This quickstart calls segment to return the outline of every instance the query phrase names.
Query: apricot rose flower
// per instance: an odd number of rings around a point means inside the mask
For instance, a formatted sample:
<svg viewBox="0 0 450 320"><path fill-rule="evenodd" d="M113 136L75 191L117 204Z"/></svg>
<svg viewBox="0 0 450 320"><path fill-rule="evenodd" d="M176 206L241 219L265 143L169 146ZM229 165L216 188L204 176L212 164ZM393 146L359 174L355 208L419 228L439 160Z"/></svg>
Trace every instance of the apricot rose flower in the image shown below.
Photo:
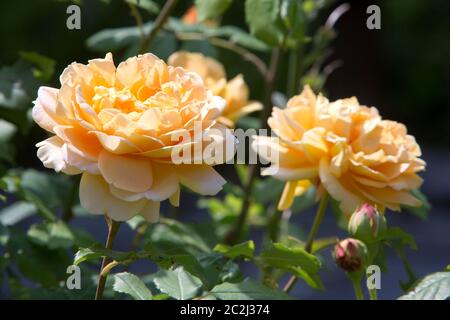
<svg viewBox="0 0 450 320"><path fill-rule="evenodd" d="M425 162L420 158L421 151L413 136L407 134L407 128L401 123L381 119L376 108L360 105L355 97L330 102L322 95L316 96L307 85L301 94L290 99L285 109L274 107L268 124L278 137L256 137L252 147L262 155L277 153L277 157L266 156L272 163L271 167L264 169L263 173L272 175L276 178L287 182L279 208L288 208L291 204L296 192L301 187L305 185L305 179L318 184L320 189L325 190L340 203L341 210L348 215L365 202L371 202L382 208L387 208L398 211L401 205L418 206L422 203L409 192L421 186L422 180L417 173L425 169Z"/></svg>
<svg viewBox="0 0 450 320"><path fill-rule="evenodd" d="M168 59L168 65L178 66L197 73L203 78L207 87L213 91L214 95L223 97L226 101L226 105L223 111L222 115L219 119L220 122L231 128L234 127L235 122L241 117L249 113L263 109L261 103L253 101L249 101L249 90L241 74L227 82L225 70L221 63L212 58L207 57L200 53L193 53L184 51L180 51L172 54Z"/></svg>
<svg viewBox="0 0 450 320"><path fill-rule="evenodd" d="M138 214L153 222L159 218L160 202L167 199L174 205L179 205L180 183L200 194L215 195L226 181L210 166L202 162L194 164L174 164L171 157L174 150L187 142L178 138L182 134L191 136L196 122L201 124L200 142L211 129L220 127L214 120L220 115L225 104L222 98L214 96L210 90L206 89L200 76L179 67L167 66L164 61L151 54L132 57L115 67L110 53L105 58L90 60L88 64L73 63L65 69L60 78L61 88L40 87L32 113L33 118L40 126L54 135L38 144L38 156L46 167L69 174L82 174L80 185L80 200L83 207L92 214L106 214L116 221L126 220ZM217 140L209 143L225 143Z"/></svg>

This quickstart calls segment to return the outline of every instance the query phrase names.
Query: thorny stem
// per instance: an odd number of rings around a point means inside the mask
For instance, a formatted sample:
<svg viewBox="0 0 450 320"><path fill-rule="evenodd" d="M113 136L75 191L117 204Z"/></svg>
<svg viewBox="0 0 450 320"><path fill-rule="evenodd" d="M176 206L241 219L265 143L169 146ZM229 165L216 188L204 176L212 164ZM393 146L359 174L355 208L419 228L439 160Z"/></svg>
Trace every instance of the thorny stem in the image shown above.
<svg viewBox="0 0 450 320"><path fill-rule="evenodd" d="M99 275L99 279L95 296L95 300L98 300L102 299L104 289L108 273L108 272L103 273L105 269L109 263L109 258L105 256L103 259ZM110 218L105 214L105 218L108 226L108 234L106 243L105 248L111 250L113 245L113 242L120 226L120 222L115 221Z"/></svg>
<svg viewBox="0 0 450 320"><path fill-rule="evenodd" d="M241 234L247 218L250 205L251 196L254 184L259 172L259 164L254 164L249 167L249 178L244 190L244 198L243 196L241 211L234 227L229 234L226 235L225 239L225 243L232 244L236 242ZM270 66L265 77L265 87L264 108L261 112L260 121L263 128L267 128L267 120L270 114L272 107L271 98L275 83L274 84L278 68L280 55L280 50L277 48L272 51Z"/></svg>
<svg viewBox="0 0 450 320"><path fill-rule="evenodd" d="M322 197L312 226L309 233L305 247L305 252L311 253L314 241L326 211L326 209L329 197L328 193L324 193ZM291 277L286 284L283 290L288 293L295 285L298 279L296 276L291 276Z"/></svg>
<svg viewBox="0 0 450 320"><path fill-rule="evenodd" d="M177 0L167 0L164 6L159 14L156 19L150 31L146 37L144 37L142 43L141 41L140 53L145 53L155 38L158 33L163 27L170 15L177 2Z"/></svg>

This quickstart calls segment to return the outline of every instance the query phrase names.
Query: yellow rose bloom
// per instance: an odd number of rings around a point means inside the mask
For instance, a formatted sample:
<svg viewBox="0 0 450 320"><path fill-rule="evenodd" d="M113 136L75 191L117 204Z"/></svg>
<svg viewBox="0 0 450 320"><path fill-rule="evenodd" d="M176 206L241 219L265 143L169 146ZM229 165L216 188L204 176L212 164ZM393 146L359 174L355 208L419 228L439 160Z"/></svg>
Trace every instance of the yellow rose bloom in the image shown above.
<svg viewBox="0 0 450 320"><path fill-rule="evenodd" d="M262 156L269 154L273 156L264 156L272 163L271 167L263 169L262 174L269 174L280 180L287 181L279 206L281 210L289 207L300 187L305 184L304 179L317 183L320 191L324 189L335 199L340 202L340 207L345 214L350 215L357 207L366 202L374 203L380 207L398 211L401 205L420 206L421 202L409 192L421 186L422 180L416 173L425 170L425 162L420 158L421 151L413 136L407 134L407 128L402 124L394 121L384 120L380 117L376 108L361 106L355 97L330 102L321 95L316 96L307 85L301 94L291 98L285 109L274 107L268 124L278 137L257 136L253 142L253 148Z"/></svg>
<svg viewBox="0 0 450 320"><path fill-rule="evenodd" d="M178 140L180 134L191 136L197 121L202 131L201 140L210 130L224 128L216 122L225 104L223 99L214 95L205 86L199 75L177 67L167 66L164 61L151 54L140 55L126 60L115 67L110 53L105 58L90 60L88 64L73 63L65 69L60 77L61 88L40 87L32 112L33 118L42 128L53 134L50 138L37 144L39 157L45 167L69 174L82 174L80 186L80 201L83 207L92 214L106 214L116 221L127 220L138 214L153 222L158 221L160 202L169 199L172 204L178 206L179 201L180 183L196 192L205 195L213 195L220 191L225 181L212 167L203 162L194 164L174 164L171 157L174 150L187 142Z"/></svg>
<svg viewBox="0 0 450 320"><path fill-rule="evenodd" d="M214 95L223 97L226 101L226 105L221 116L218 120L225 125L232 128L237 120L241 117L252 112L263 109L261 103L254 101L249 101L249 90L241 74L238 75L228 82L224 68L219 62L212 58L207 57L200 53L195 53L180 51L172 54L168 59L168 65L178 66L197 73L203 78L207 87L213 91Z"/></svg>

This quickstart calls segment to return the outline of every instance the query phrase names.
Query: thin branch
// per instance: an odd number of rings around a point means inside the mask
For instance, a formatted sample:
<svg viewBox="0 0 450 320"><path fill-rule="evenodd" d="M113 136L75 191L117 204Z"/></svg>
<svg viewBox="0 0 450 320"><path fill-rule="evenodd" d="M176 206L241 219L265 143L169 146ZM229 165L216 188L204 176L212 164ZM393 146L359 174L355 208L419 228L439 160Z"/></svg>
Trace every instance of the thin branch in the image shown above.
<svg viewBox="0 0 450 320"><path fill-rule="evenodd" d="M114 240L120 226L120 222L115 221L110 218L105 214L105 218L108 226L108 234L106 243L105 248L109 250L112 249L113 243ZM96 301L102 299L104 289L106 282L107 277L107 273L103 275L103 270L108 266L109 262L109 258L105 256L103 259L98 283L95 298Z"/></svg>
<svg viewBox="0 0 450 320"><path fill-rule="evenodd" d="M144 53L149 47L150 45L153 41L158 33L163 27L170 15L177 2L177 0L167 0L159 15L157 17L149 33L144 39L141 44L140 53Z"/></svg>
<svg viewBox="0 0 450 320"><path fill-rule="evenodd" d="M250 62L255 65L255 66L264 78L268 71L267 65L256 55L250 51L237 45L233 42L216 37L209 37L200 33L190 32L188 33L174 33L178 40L205 40L214 45L218 47L224 48L234 52L241 56L245 60Z"/></svg>
<svg viewBox="0 0 450 320"><path fill-rule="evenodd" d="M133 3L129 2L127 2L130 8L131 12L131 13L135 19L136 23L138 27L141 41L141 47L144 45L145 35L142 16L137 8Z"/></svg>
<svg viewBox="0 0 450 320"><path fill-rule="evenodd" d="M240 213L234 228L225 238L225 242L231 244L237 242L240 236L248 215L253 187L258 176L260 167L258 163L250 166L250 170L248 182L244 189L244 195ZM271 97L275 86L275 79L279 65L280 55L280 50L276 48L272 50L270 66L265 76L265 85L264 108L261 112L260 121L261 121L262 128L268 129L267 120L272 109Z"/></svg>
<svg viewBox="0 0 450 320"><path fill-rule="evenodd" d="M307 240L305 246L305 252L312 253L313 244L322 221L325 214L327 205L328 204L329 196L326 192L322 197L318 208L315 217L313 224L309 232ZM284 286L283 291L287 293L294 287L299 278L294 275L292 275Z"/></svg>

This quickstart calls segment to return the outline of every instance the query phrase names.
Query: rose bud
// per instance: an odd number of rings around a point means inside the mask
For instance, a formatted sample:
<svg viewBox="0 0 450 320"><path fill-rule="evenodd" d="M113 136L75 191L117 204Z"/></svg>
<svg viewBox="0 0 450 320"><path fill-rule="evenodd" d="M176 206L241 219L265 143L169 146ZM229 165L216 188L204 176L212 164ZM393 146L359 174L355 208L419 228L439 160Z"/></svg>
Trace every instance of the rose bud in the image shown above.
<svg viewBox="0 0 450 320"><path fill-rule="evenodd" d="M363 269L366 263L367 249L365 245L362 241L352 238L348 238L337 243L334 248L333 256L338 266L344 270L348 272L354 272L359 271Z"/></svg>
<svg viewBox="0 0 450 320"><path fill-rule="evenodd" d="M383 214L381 214L373 204L365 203L358 209L353 213L350 219L348 226L348 230L351 235L352 236L366 243L370 243L374 242L378 240L382 237L386 230L386 220Z"/></svg>

